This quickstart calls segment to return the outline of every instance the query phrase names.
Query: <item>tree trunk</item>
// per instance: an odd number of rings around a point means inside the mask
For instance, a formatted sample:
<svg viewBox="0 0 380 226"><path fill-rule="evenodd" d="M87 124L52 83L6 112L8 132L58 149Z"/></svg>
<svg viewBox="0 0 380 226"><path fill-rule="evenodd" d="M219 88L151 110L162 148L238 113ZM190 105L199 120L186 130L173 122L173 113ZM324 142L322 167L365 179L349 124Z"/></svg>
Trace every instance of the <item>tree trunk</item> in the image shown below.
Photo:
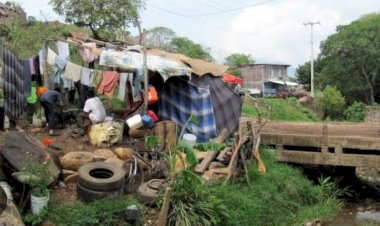
<svg viewBox="0 0 380 226"><path fill-rule="evenodd" d="M368 97L370 103L367 104L373 105L375 103L375 99L374 86L376 84L372 84L372 81L371 83L370 78L368 74L365 70L363 66L361 66L362 73L364 76L368 87L368 91L369 93L365 95L369 97L369 99ZM375 77L376 75L377 74L373 75ZM373 78L372 80L374 80Z"/></svg>

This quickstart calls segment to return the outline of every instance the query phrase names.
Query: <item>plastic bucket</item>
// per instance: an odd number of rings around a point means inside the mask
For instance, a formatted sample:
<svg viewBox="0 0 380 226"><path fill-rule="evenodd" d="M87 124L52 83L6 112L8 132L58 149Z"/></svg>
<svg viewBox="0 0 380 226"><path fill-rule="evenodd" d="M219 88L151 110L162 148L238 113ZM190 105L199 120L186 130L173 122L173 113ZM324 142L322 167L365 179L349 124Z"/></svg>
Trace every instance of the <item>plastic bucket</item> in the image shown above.
<svg viewBox="0 0 380 226"><path fill-rule="evenodd" d="M183 133L182 139L192 147L196 144L196 141L197 137L193 134L189 133L185 133L184 135Z"/></svg>
<svg viewBox="0 0 380 226"><path fill-rule="evenodd" d="M134 115L134 116L126 120L127 126L128 124L129 129L138 129L142 127L143 125L143 123L141 115L137 114L139 115Z"/></svg>
<svg viewBox="0 0 380 226"><path fill-rule="evenodd" d="M32 193L31 198L31 212L34 214L39 214L42 209L46 206L47 206L49 199L49 195L42 197L40 197L34 196Z"/></svg>

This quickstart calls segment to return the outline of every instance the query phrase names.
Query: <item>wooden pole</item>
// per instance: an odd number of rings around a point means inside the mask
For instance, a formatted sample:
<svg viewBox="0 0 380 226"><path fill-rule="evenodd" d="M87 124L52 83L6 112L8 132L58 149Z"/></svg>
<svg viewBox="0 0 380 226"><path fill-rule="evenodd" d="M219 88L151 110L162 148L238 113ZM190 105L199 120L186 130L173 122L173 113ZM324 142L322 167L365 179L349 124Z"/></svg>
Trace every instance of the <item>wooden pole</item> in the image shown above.
<svg viewBox="0 0 380 226"><path fill-rule="evenodd" d="M148 78L147 61L147 55L146 38L146 30L144 29L142 33L143 49L143 66L144 84L144 109L146 113L148 110Z"/></svg>
<svg viewBox="0 0 380 226"><path fill-rule="evenodd" d="M159 216L155 224L157 226L166 226L167 218L169 210L169 205L171 200L172 192L172 188L168 187L166 187L163 204L161 210L159 214Z"/></svg>

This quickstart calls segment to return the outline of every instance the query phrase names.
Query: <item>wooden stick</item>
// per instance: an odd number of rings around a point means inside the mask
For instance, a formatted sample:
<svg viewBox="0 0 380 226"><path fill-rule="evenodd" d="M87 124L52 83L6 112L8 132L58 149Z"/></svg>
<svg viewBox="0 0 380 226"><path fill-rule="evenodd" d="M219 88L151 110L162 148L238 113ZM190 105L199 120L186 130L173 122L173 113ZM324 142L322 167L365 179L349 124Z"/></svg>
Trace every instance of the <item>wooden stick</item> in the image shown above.
<svg viewBox="0 0 380 226"><path fill-rule="evenodd" d="M246 179L248 186L252 185L250 183L249 174L246 162L243 151L241 150L239 150L241 159L242 159L243 164L245 173Z"/></svg>
<svg viewBox="0 0 380 226"><path fill-rule="evenodd" d="M159 214L159 216L155 224L155 225L160 226L166 226L167 218L169 210L169 205L171 200L172 192L172 188L168 187L166 187L163 204L161 210Z"/></svg>
<svg viewBox="0 0 380 226"><path fill-rule="evenodd" d="M232 177L236 170L237 158L238 158L239 150L243 144L243 143L247 141L249 132L248 134L247 132L243 137L240 137L239 141L236 147L235 148L232 156L228 167L229 169L229 173L225 181L226 182L230 181Z"/></svg>

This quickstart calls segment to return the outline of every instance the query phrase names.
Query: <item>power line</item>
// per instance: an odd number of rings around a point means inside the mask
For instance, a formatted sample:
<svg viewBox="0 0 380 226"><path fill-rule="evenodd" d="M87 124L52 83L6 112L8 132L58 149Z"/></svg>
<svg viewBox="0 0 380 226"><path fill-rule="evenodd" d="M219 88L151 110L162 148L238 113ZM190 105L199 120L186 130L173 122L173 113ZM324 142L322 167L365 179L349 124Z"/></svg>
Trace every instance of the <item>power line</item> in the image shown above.
<svg viewBox="0 0 380 226"><path fill-rule="evenodd" d="M183 14L179 13L169 10L156 6L151 4L152 7L160 10L167 13L183 17L187 18L190 16Z"/></svg>
<svg viewBox="0 0 380 226"><path fill-rule="evenodd" d="M249 7L251 7L266 4L277 0L266 0L264 1L252 4L248 4L241 7L239 7L223 10L211 12L195 14L184 14L169 10L162 8L158 6L154 5L151 4L152 7L160 10L167 13L183 17L187 18L191 18L198 17L214 15L226 13L243 9Z"/></svg>
<svg viewBox="0 0 380 226"><path fill-rule="evenodd" d="M252 4L248 4L244 6L240 7L233 8L219 11L204 13L190 15L190 17L197 17L213 15L221 14L230 12L240 10L249 7L251 7L266 4L273 1L277 1L275 0L268 0L264 1Z"/></svg>

